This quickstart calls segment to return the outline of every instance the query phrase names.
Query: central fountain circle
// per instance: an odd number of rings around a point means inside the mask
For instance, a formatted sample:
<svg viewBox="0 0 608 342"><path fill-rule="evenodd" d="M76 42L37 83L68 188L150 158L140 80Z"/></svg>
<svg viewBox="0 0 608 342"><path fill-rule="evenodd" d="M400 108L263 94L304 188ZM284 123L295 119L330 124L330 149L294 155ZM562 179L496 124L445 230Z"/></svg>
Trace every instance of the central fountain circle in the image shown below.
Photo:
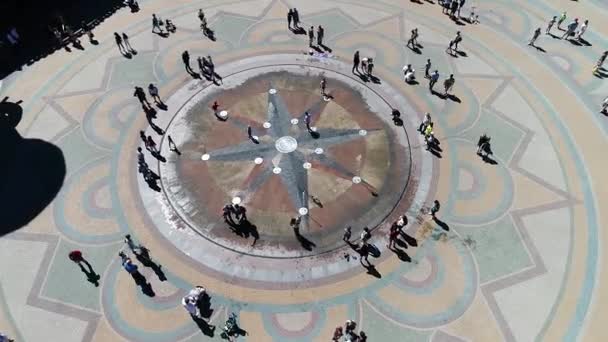
<svg viewBox="0 0 608 342"><path fill-rule="evenodd" d="M290 153L296 150L298 146L297 140L293 137L289 136L283 136L276 140L275 145L276 149L281 153Z"/></svg>

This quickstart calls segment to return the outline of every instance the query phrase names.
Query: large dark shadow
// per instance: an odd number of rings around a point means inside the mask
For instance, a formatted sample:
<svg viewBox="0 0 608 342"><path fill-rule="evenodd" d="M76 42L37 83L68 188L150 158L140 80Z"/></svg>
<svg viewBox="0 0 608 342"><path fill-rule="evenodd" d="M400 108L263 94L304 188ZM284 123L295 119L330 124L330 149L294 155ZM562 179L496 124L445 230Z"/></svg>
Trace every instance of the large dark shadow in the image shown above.
<svg viewBox="0 0 608 342"><path fill-rule="evenodd" d="M0 236L10 233L26 225L48 206L57 195L63 184L66 174L65 160L62 151L56 146L48 142L37 139L25 139L17 132L16 127L22 118L23 110L20 105L21 101L13 102L6 97L0 103L0 144L3 148L2 165L0 169L0 209L2 213L0 221Z"/></svg>
<svg viewBox="0 0 608 342"><path fill-rule="evenodd" d="M25 65L30 65L56 51L63 48L73 46L77 49L85 49L99 43L94 39L90 42L83 29L83 22L95 33L95 27L113 14L119 9L126 6L122 0L86 1L62 0L45 1L33 0L23 0L17 1L0 1L0 33L4 39L7 31L12 27L16 28L20 39L16 46L12 46L8 43L0 46L0 80ZM72 41L65 34L60 42L48 27L60 27L60 15L63 19L64 23L68 25L73 33L72 37L80 39L83 45L79 44L74 45Z"/></svg>

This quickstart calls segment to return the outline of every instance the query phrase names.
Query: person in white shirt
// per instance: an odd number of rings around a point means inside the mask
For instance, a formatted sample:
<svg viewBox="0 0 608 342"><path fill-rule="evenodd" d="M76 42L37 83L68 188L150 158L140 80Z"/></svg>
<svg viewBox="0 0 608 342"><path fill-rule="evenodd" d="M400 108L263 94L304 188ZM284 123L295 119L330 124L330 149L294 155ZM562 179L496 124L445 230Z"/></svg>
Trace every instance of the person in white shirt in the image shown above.
<svg viewBox="0 0 608 342"><path fill-rule="evenodd" d="M403 70L404 74L404 79L406 83L410 83L414 81L415 79L415 71L412 67L411 64L407 64L409 65L404 66L402 70Z"/></svg>
<svg viewBox="0 0 608 342"><path fill-rule="evenodd" d="M577 33L577 40L580 40L585 32L588 26L588 20L585 20L584 22L579 29L579 31Z"/></svg>

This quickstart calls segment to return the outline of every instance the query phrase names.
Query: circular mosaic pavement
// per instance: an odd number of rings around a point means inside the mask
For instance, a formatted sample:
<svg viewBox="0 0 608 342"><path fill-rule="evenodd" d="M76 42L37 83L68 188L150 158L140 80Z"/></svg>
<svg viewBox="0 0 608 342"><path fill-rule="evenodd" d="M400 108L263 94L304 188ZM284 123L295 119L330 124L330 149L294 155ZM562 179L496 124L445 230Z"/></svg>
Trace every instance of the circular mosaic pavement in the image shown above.
<svg viewBox="0 0 608 342"><path fill-rule="evenodd" d="M378 93L359 91L360 86L348 77L332 70L294 65L262 66L237 71L223 79L223 88L204 87L184 103L169 124L166 134L177 142L183 155L160 164L163 192L171 206L188 226L209 240L232 250L264 257L298 257L318 254L344 247L342 235L345 226L352 226L356 237L365 226L374 228L390 214L402 197L410 175L410 152L406 131L389 120L391 107ZM235 197L242 198L251 226L232 228L222 219L222 207ZM327 77L332 101L325 101L319 93L318 85L321 77ZM210 108L215 100L230 114L228 119L218 118ZM295 235L289 219L302 215L299 235ZM239 61L234 68L257 62ZM251 248L250 234L256 241L256 248ZM303 237L311 242L302 248Z"/></svg>

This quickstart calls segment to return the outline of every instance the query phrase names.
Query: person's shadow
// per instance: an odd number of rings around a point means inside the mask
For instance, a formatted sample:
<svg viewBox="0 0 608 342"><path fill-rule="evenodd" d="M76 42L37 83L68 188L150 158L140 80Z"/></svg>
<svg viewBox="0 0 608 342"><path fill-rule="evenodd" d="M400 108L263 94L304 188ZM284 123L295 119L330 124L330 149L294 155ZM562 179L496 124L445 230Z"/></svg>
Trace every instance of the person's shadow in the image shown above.
<svg viewBox="0 0 608 342"><path fill-rule="evenodd" d="M214 336L215 331L216 327L212 325L211 325L206 321L204 319L200 319L194 316L191 316L193 320L197 325L203 334L209 337L213 338Z"/></svg>
<svg viewBox="0 0 608 342"><path fill-rule="evenodd" d="M161 282L167 280L166 276L162 270L162 266L154 262L151 258L149 254L149 250L145 247L140 245L139 248L139 253L134 253L137 259L143 266L151 268L158 277Z"/></svg>
<svg viewBox="0 0 608 342"><path fill-rule="evenodd" d="M144 275L143 275L138 271L134 271L136 272L131 273L131 275L136 285L140 287L142 292L146 295L150 297L155 297L155 293L151 285L147 280Z"/></svg>
<svg viewBox="0 0 608 342"><path fill-rule="evenodd" d="M447 231L449 231L449 227L448 224L442 221L436 217L433 217L433 221L440 227L444 230Z"/></svg>
<svg viewBox="0 0 608 342"><path fill-rule="evenodd" d="M100 275L95 272L91 265L86 259L82 258L79 262L77 262L78 265L81 270L86 276L88 281L94 285L96 287L100 286L99 285ZM83 267L83 262L86 266L86 269L84 265Z"/></svg>
<svg viewBox="0 0 608 342"><path fill-rule="evenodd" d="M0 103L0 145L3 149L2 164L0 168L0 208L2 212L0 222L0 236L10 233L28 224L50 204L62 187L66 174L66 165L64 156L60 148L53 144L39 139L25 139L17 132L16 128L22 117L24 111L20 105L22 101L12 102L6 96Z"/></svg>
<svg viewBox="0 0 608 342"><path fill-rule="evenodd" d="M303 248L308 251L312 251L313 248L316 247L316 244L300 234L299 229L295 228L294 229L294 233L298 241Z"/></svg>

